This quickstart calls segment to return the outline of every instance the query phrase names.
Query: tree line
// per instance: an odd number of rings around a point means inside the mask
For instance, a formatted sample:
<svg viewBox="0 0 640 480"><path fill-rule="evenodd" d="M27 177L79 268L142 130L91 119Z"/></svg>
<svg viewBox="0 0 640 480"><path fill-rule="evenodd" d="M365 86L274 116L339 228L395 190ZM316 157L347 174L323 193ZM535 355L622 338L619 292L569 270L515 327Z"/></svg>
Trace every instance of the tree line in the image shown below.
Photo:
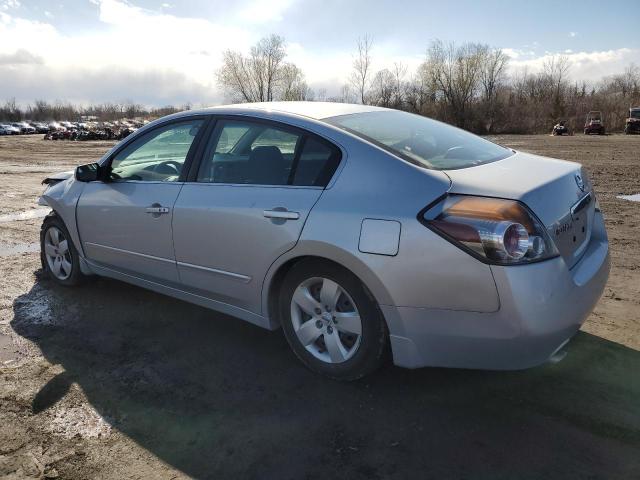
<svg viewBox="0 0 640 480"><path fill-rule="evenodd" d="M338 95L328 96L324 90L316 92L309 88L301 69L286 60L286 43L282 36L272 35L259 41L247 54L231 50L224 52L222 65L217 72L217 81L231 102L247 102L285 100L312 100L357 103L394 108L432 117L478 133L547 133L558 120L566 120L572 129L581 129L588 111L601 110L608 130L622 130L630 107L640 105L640 69L631 63L623 73L607 77L593 84L570 81L570 59L563 55L549 56L539 72L520 71L509 74L509 56L502 50L479 43L454 44L436 40L429 45L424 60L414 72L409 72L407 65L396 62L377 71L373 69L373 40L368 35L357 40L351 72Z"/></svg>
<svg viewBox="0 0 640 480"><path fill-rule="evenodd" d="M566 120L572 129L579 131L589 110L601 110L608 131L622 130L630 106L640 106L640 67L630 64L623 73L604 78L593 84L570 80L570 60L564 55L549 56L539 71L522 70L509 73L509 55L500 49L479 43L456 44L435 40L428 46L424 60L414 72L405 63L396 62L381 69L374 70L373 41L369 35L359 38L355 47L351 72L345 72L346 80L335 95L329 96L324 89L316 91L310 88L301 69L288 60L285 39L277 35L271 35L260 40L247 52L228 50L223 53L222 63L216 73L216 80L230 102L248 102L309 100L357 103L394 108L435 118L481 134L500 133L547 133L558 120ZM86 115L104 121L138 117L153 118L191 108L191 104L150 109L130 101L122 103L107 103L82 107L67 103L38 100L22 109L13 99L0 106L0 121L39 120L74 120Z"/></svg>
<svg viewBox="0 0 640 480"><path fill-rule="evenodd" d="M74 105L68 102L48 102L44 100L37 100L25 107L20 107L13 97L0 106L0 122L17 122L22 120L41 121L78 121L83 117L90 117L102 122L136 118L156 118L180 111L191 109L191 104L186 104L179 107L169 105L164 107L156 108L147 108L142 105L131 102L117 103L105 103L86 106Z"/></svg>

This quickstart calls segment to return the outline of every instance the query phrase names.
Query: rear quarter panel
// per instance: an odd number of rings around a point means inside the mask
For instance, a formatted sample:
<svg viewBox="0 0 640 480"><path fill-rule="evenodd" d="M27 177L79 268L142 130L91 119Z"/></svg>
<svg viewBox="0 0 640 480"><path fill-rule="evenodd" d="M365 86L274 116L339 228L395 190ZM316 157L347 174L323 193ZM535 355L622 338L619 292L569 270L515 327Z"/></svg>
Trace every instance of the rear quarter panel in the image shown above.
<svg viewBox="0 0 640 480"><path fill-rule="evenodd" d="M345 139L344 145L349 154L337 180L326 189L309 215L298 244L272 266L266 284L280 265L297 256L312 255L330 259L349 269L365 283L379 304L384 305L442 308L487 312L498 310L499 303L494 281L490 268L443 239L418 222L417 215L425 207L446 193L450 186L450 179L442 172L422 169L394 157L382 150L357 140ZM363 219L393 220L401 223L399 248L396 255L364 253L358 248Z"/></svg>

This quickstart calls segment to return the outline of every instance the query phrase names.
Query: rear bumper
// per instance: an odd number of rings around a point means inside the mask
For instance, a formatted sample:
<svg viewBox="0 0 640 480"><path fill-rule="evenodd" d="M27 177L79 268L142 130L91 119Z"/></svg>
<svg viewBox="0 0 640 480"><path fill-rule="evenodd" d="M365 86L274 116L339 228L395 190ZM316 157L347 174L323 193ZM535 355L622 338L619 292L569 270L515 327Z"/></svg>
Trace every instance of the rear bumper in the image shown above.
<svg viewBox="0 0 640 480"><path fill-rule="evenodd" d="M391 336L394 364L409 368L432 366L508 370L528 368L545 362L575 334L594 308L604 289L609 273L609 261L608 242L601 214L597 213L595 219L591 241L581 260L570 271L561 257L529 265L505 267L491 267L500 299L500 310L491 313L390 306L381 306L386 318L392 320L394 327Z"/></svg>

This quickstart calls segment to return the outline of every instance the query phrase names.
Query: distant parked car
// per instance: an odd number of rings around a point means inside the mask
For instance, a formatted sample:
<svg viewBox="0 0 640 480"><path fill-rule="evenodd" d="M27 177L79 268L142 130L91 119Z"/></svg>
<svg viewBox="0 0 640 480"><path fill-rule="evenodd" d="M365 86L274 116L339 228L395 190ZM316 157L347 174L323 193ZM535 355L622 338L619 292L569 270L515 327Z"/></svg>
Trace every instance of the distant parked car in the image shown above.
<svg viewBox="0 0 640 480"><path fill-rule="evenodd" d="M16 123L12 123L12 126L19 129L22 134L32 134L36 133L36 129L26 122L14 122Z"/></svg>
<svg viewBox="0 0 640 480"><path fill-rule="evenodd" d="M43 133L48 133L49 129L48 125L46 123L38 122L33 122L32 121L31 126L36 129L36 133L42 134Z"/></svg>
<svg viewBox="0 0 640 480"><path fill-rule="evenodd" d="M601 135L605 135L605 129L602 118L602 113L599 111L590 111L587 115L584 127L584 134L587 135L596 134Z"/></svg>
<svg viewBox="0 0 640 480"><path fill-rule="evenodd" d="M64 131L67 129L59 123L57 122L52 122L48 124L48 126L49 132L53 132Z"/></svg>
<svg viewBox="0 0 640 480"><path fill-rule="evenodd" d="M73 286L87 274L109 276L229 314L270 329L281 327L296 356L311 369L336 379L353 380L373 371L391 351L395 364L411 368L430 366L501 369L520 369L563 358L563 349L590 314L603 291L609 272L608 242L603 219L590 181L579 164L518 152L426 117L372 106L316 102L281 102L194 110L159 119L127 137L97 162L43 180L47 187L39 202L55 210L43 222L40 238L43 269L59 285Z"/></svg>
<svg viewBox="0 0 640 480"><path fill-rule="evenodd" d="M8 124L3 124L1 125L0 126L1 128L4 133L1 134L5 135L20 135L22 131L18 128Z"/></svg>

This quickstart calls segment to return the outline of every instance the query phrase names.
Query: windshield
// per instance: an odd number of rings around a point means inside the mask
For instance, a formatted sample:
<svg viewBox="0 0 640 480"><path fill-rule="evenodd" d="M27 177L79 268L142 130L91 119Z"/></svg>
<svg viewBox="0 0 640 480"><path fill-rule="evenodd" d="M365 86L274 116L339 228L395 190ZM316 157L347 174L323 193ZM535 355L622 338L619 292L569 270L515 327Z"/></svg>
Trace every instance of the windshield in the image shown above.
<svg viewBox="0 0 640 480"><path fill-rule="evenodd" d="M635 110L635 109L630 111L631 118L636 118L640 119L640 109Z"/></svg>
<svg viewBox="0 0 640 480"><path fill-rule="evenodd" d="M326 122L344 129L391 152L412 163L426 168L441 170L466 168L503 159L513 154L511 150L488 141L466 131L422 116L399 111L389 110L359 113L333 117L325 119Z"/></svg>

